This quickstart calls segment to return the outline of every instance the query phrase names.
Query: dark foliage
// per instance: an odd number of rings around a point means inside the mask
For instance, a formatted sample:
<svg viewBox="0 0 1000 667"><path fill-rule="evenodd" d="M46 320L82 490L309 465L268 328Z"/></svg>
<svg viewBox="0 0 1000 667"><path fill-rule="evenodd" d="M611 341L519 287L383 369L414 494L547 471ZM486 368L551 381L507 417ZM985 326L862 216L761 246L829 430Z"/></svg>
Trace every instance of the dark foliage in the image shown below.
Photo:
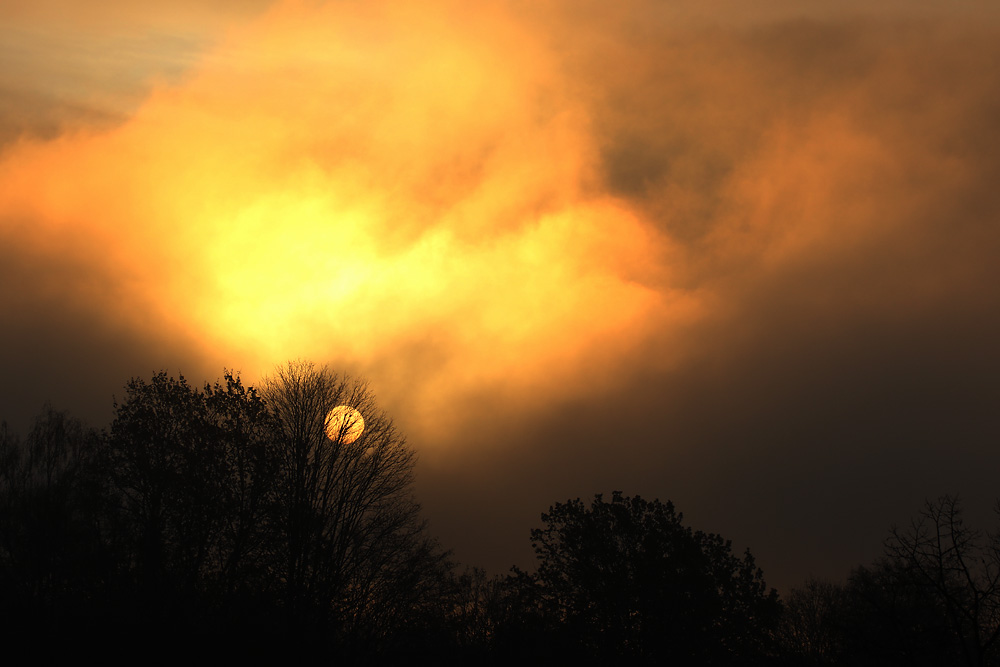
<svg viewBox="0 0 1000 667"><path fill-rule="evenodd" d="M922 512L904 529L893 529L886 543L885 556L871 566L856 568L844 585L812 581L789 595L784 622L785 653L798 664L819 665L998 665L997 639L1000 634L1000 591L997 586L1000 573L1000 543L996 536L968 528L963 522L960 504L955 497L947 496L926 504Z"/></svg>
<svg viewBox="0 0 1000 667"><path fill-rule="evenodd" d="M929 503L907 527L891 530L882 559L854 570L844 584L809 581L781 604L748 551L738 556L724 538L687 527L672 504L621 495L554 504L530 534L539 567L492 578L477 569L460 574L428 533L411 492L415 455L364 384L304 362L281 368L258 392L231 373L201 389L163 373L129 382L109 430L100 433L47 405L23 440L0 424L0 623L14 636L75 655L112 645L154 647L163 658L192 649L221 658L329 659L348 664L393 664L413 660L449 664L549 664L850 665L999 665L1000 657L1000 536L965 526L959 501L950 495ZM329 417L337 406L350 406L365 416L363 432Z"/></svg>
<svg viewBox="0 0 1000 667"><path fill-rule="evenodd" d="M786 654L794 664L813 665L915 665L956 664L956 644L943 611L928 588L888 560L881 560L871 566L855 568L844 585L814 580L791 592L787 599L784 626Z"/></svg>
<svg viewBox="0 0 1000 667"><path fill-rule="evenodd" d="M46 408L23 444L4 427L0 432L0 592L6 625L43 638L84 639L96 632L167 647L193 642L222 644L247 641L293 653L334 656L360 662L413 647L418 636L443 632L456 581L446 555L428 535L410 491L414 456L364 385L305 364L289 364L267 385L267 400L229 372L222 382L199 389L164 373L129 382L109 431L101 435L63 414ZM366 429L358 439L326 434L329 410L343 403L364 412Z"/></svg>
<svg viewBox="0 0 1000 667"><path fill-rule="evenodd" d="M113 560L102 538L103 516L101 481L96 463L99 441L98 435L67 415L47 406L34 422L25 442L21 442L3 426L0 430L0 594L3 598L6 627L14 629L38 625L62 627L71 622L77 612L102 605L103 585L114 569Z"/></svg>
<svg viewBox="0 0 1000 667"><path fill-rule="evenodd" d="M617 663L658 663L670 660L704 664L746 663L770 655L772 634L781 608L775 590L768 590L750 552L738 558L723 538L686 527L671 503L624 497L617 491L609 504L599 494L588 509L580 500L555 505L541 517L546 527L532 531L532 541L540 565L530 581L549 646L563 656Z"/></svg>
<svg viewBox="0 0 1000 667"><path fill-rule="evenodd" d="M224 385L207 386L201 391L190 386L183 377L175 379L160 372L149 383L135 378L127 384L125 401L118 405L104 453L114 506L114 520L124 543L127 570L133 579L128 587L140 597L136 602L150 623L184 614L216 614L235 597L245 606L247 595L268 595L270 575L269 555L277 471L276 422L256 392L245 388L237 377L227 373Z"/></svg>

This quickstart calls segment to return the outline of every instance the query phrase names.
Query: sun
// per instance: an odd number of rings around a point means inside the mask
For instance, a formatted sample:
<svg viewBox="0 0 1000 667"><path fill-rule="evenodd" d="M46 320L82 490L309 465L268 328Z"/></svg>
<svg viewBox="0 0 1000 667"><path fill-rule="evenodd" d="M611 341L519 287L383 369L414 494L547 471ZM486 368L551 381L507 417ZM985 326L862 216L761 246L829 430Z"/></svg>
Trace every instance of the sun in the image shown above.
<svg viewBox="0 0 1000 667"><path fill-rule="evenodd" d="M364 429L364 419L359 411L349 406L341 405L334 408L327 414L325 430L327 437L331 440L347 444L355 442L361 435Z"/></svg>

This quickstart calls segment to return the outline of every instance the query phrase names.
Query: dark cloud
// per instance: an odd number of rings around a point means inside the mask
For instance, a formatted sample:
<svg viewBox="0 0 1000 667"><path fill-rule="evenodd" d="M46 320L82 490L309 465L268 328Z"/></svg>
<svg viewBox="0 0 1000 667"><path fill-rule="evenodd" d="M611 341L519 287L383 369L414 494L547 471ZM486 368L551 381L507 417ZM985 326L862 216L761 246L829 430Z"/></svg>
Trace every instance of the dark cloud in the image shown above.
<svg viewBox="0 0 1000 667"><path fill-rule="evenodd" d="M645 212L648 221L688 248L678 283L711 294L712 313L679 337L651 342L619 369L621 383L510 424L491 423L459 436L484 443L427 466L425 494L434 512L445 514L462 553L500 567L507 552L482 548L498 525L528 563L527 530L552 501L614 490L673 499L695 525L717 531L753 548L773 583L789 588L812 574L837 578L878 554L890 524L907 520L926 498L953 491L969 496L974 520L989 521L1000 432L995 415L1000 396L998 340L1000 333L1000 243L996 114L998 86L989 73L998 54L995 25L934 24L920 19L797 20L693 35L672 29L585 64L604 96L598 102L604 183ZM478 478L481 502L452 513L454 480ZM474 517L499 505L509 507L506 521L479 525Z"/></svg>
<svg viewBox="0 0 1000 667"><path fill-rule="evenodd" d="M788 588L810 574L838 577L877 555L890 523L905 522L925 498L952 491L968 495L975 518L983 518L995 492L1000 388L1000 239L999 28L993 14L975 14L968 4L944 21L940 3L802 9L801 3L735 3L725 16L677 3L579 3L498 12L474 22L420 18L427 44L406 16L362 17L350 32L371 31L350 49L299 62L300 45L333 43L305 8L284 8L240 38L267 46L243 67L214 51L175 70L193 85L164 86L139 120L92 142L43 143L73 123L100 125L114 103L93 105L16 86L0 111L0 138L34 135L39 151L21 150L0 175L38 193L3 220L0 307L7 316L0 337L0 408L8 415L32 412L47 398L101 421L110 413L110 395L130 377L166 368L211 381L228 365L257 370L265 341L214 323L233 300L219 285L255 286L240 298L240 325L311 330L292 338L340 368L368 377L421 454L417 489L433 526L460 560L499 571L531 562L528 531L552 502L614 491L673 500L691 523L751 547L772 583ZM303 279L266 292L289 270L313 263L341 281ZM77 190L36 182L51 167L64 180L91 175L80 164L103 173ZM133 172L105 155L109 146L147 159ZM451 51L435 49L472 25L478 38ZM384 48L361 65L343 60L376 40ZM141 75L123 86L141 102L150 89ZM444 77L457 52L476 67ZM67 210L102 221L75 230ZM349 296L318 303L332 281ZM240 269L215 283L211 266ZM318 15L328 21L346 6L332 5ZM40 73L57 61L27 58ZM291 310L295 297L322 308ZM340 226L301 223L334 216Z"/></svg>
<svg viewBox="0 0 1000 667"><path fill-rule="evenodd" d="M23 433L47 401L59 409L67 409L97 428L109 424L115 395L121 397L125 382L132 377L147 377L161 368L184 373L196 382L217 377L222 371L207 364L192 340L173 330L152 311L133 301L133 312L123 318L108 304L130 299L122 286L123 276L106 273L92 261L99 248L85 247L81 257L72 258L58 248L34 247L7 234L1 234L0 244L7 249L0 264L0 320L0 419L6 420L12 429ZM6 229L15 228L14 221L0 219Z"/></svg>
<svg viewBox="0 0 1000 667"><path fill-rule="evenodd" d="M703 347L687 362L669 372L632 371L629 382L617 390L557 407L534 419L502 424L473 422L456 438L470 446L456 449L447 461L435 460L421 476L422 496L454 538L460 556L501 568L511 552L482 545L505 541L519 546L520 564L531 562L526 531L552 502L614 490L672 499L696 527L717 531L754 550L774 584L788 588L811 574L836 578L877 555L890 524L906 521L926 497L957 491L973 499L974 517L981 519L990 505L1000 453L995 447L1000 431L995 418L999 364L993 348L1000 325L996 304L929 304L919 313L841 311L838 317L811 318L816 296L776 289L748 296L743 310L698 332ZM502 520L479 523L475 517L497 514L497 506L506 508Z"/></svg>

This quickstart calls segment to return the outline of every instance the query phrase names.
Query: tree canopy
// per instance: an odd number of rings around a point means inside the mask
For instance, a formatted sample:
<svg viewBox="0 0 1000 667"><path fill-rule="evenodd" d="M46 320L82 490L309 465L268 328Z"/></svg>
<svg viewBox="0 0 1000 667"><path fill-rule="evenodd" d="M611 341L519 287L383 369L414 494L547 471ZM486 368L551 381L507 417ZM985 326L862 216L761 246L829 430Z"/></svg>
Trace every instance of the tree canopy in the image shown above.
<svg viewBox="0 0 1000 667"><path fill-rule="evenodd" d="M66 618L65 625L84 635L92 623L164 637L171 633L212 632L219 641L228 632L274 639L285 637L343 656L355 651L383 651L396 638L428 622L428 610L446 601L453 581L447 555L429 535L412 492L414 454L364 383L302 361L282 367L258 390L244 385L237 374L226 372L222 381L198 387L164 372L128 381L108 431L97 432L50 408L38 419L26 443L0 428L0 597L10 622L44 632L57 632L48 620Z"/></svg>
<svg viewBox="0 0 1000 667"><path fill-rule="evenodd" d="M164 372L128 381L109 428L100 432L46 405L23 440L0 423L0 621L12 633L64 639L114 635L159 645L204 639L246 651L261 645L349 663L396 663L418 657L443 663L705 664L870 665L1000 665L1000 535L967 527L956 496L930 501L910 523L889 533L882 559L854 569L844 584L811 580L780 603L749 550L735 554L728 539L689 527L672 503L621 494L553 504L530 534L538 567L494 578L477 569L460 574L428 531L413 493L415 453L364 382L306 362L292 362L253 388L228 371L219 382L197 386Z"/></svg>
<svg viewBox="0 0 1000 667"><path fill-rule="evenodd" d="M768 590L749 550L740 558L731 552L731 543L716 535L693 530L682 524L682 517L670 502L649 501L615 492L610 503L598 494L588 508L580 499L555 504L542 518L545 527L533 530L530 537L539 563L535 579L542 613L581 654L633 661L651 662L672 658L708 663L763 655L780 607L775 590Z"/></svg>
<svg viewBox="0 0 1000 667"><path fill-rule="evenodd" d="M264 385L263 392L277 424L278 516L274 518L281 546L275 565L284 586L284 598L296 625L307 619L327 618L354 639L414 618L424 596L434 592L445 556L428 536L412 493L414 453L387 415L378 409L373 395L365 383L304 362L293 362L278 370ZM364 418L362 429L336 415L342 405Z"/></svg>

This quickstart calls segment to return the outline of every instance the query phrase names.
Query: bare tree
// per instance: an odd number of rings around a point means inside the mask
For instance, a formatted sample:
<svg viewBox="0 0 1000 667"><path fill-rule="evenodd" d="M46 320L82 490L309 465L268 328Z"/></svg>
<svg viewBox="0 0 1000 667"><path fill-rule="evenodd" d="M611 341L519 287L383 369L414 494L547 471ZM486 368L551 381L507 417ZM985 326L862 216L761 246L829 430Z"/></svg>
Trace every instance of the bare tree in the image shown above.
<svg viewBox="0 0 1000 667"><path fill-rule="evenodd" d="M277 541L283 551L278 561L291 619L298 623L305 616L335 623L347 634L379 628L388 616L399 616L399 603L432 588L422 576L434 577L444 562L444 555L427 536L411 491L415 454L376 402L367 384L306 362L292 362L280 368L264 384L262 393L278 421L281 435L279 497L282 538Z"/></svg>
<svg viewBox="0 0 1000 667"><path fill-rule="evenodd" d="M918 517L905 529L894 528L886 545L887 556L906 572L923 582L932 590L937 602L944 610L949 624L958 641L964 663L970 665L986 665L992 660L1000 633L1000 536L970 528L964 524L959 499L954 496L945 496L935 501L928 501Z"/></svg>

